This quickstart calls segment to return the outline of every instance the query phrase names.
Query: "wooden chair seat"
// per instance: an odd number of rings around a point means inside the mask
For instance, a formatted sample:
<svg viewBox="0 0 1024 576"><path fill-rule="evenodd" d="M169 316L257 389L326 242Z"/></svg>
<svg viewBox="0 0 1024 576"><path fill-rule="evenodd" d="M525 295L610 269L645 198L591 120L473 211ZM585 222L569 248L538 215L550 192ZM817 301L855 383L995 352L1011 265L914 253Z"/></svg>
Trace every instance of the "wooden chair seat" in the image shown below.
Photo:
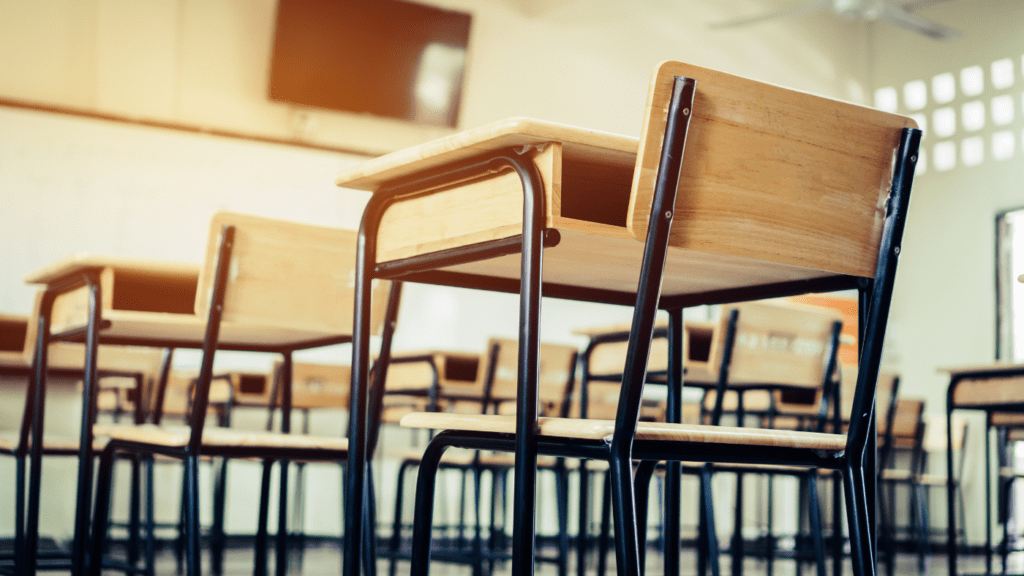
<svg viewBox="0 0 1024 576"><path fill-rule="evenodd" d="M672 424L660 422L639 422L635 440L668 440L666 441L781 447L841 452L845 449L846 436L842 435L794 431L685 424ZM515 418L510 416L448 414L443 413L413 413L404 417L400 423L403 427L491 432L515 434ZM614 420L585 420L543 417L538 420L540 436L589 440L609 441L614 431Z"/></svg>
<svg viewBox="0 0 1024 576"><path fill-rule="evenodd" d="M314 449L321 448L327 450L348 450L348 439L342 438L313 436L301 434L284 434L263 432L245 431L234 429L208 427L203 430L203 448L224 448L237 447ZM157 446L174 447L185 447L188 443L191 431L190 427L142 425L140 426L112 426L104 429L111 439L144 443Z"/></svg>
<svg viewBox="0 0 1024 576"><path fill-rule="evenodd" d="M74 437L49 436L45 436L43 446L43 455L58 455L77 456L79 451L79 439ZM18 434L12 433L0 434L0 453L14 454L19 442ZM93 444L93 450L97 452L102 451L107 444L108 438L102 437L95 437Z"/></svg>
<svg viewBox="0 0 1024 576"><path fill-rule="evenodd" d="M906 482L911 480L914 476L910 470L904 469L893 469L885 469L881 471L880 478L885 481L900 482Z"/></svg>

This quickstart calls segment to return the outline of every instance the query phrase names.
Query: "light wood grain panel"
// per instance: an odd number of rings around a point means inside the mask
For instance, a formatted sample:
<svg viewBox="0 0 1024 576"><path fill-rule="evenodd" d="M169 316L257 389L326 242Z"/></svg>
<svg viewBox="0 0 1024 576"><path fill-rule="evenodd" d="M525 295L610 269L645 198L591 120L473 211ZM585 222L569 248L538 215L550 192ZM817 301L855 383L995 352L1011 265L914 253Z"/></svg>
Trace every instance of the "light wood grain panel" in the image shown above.
<svg viewBox="0 0 1024 576"><path fill-rule="evenodd" d="M24 281L29 284L51 284L87 271L107 268L132 271L157 278L172 277L197 277L198 267L191 263L160 261L94 254L85 252L81 252L26 274Z"/></svg>
<svg viewBox="0 0 1024 576"><path fill-rule="evenodd" d="M265 325L287 330L329 334L351 334L352 324L356 232L238 214L222 212L213 216L207 243L207 256L199 277L199 288L195 303L195 314L205 318L208 308L221 230L224 225L234 225L236 229L223 315L226 324ZM386 302L386 283L375 283L375 302ZM384 315L382 306L374 309L371 330L376 332Z"/></svg>
<svg viewBox="0 0 1024 576"><path fill-rule="evenodd" d="M614 290L634 294L638 285L643 245L628 236L624 228L588 223L578 226L565 219L556 219L556 227L561 235L561 241L557 246L545 249L544 282L564 285ZM662 294L667 295L690 294L732 288L827 277L830 273L799 267L773 264L746 258L688 250L672 250L668 252ZM449 267L445 270L503 278L519 279L520 255L511 255L467 264Z"/></svg>
<svg viewBox="0 0 1024 576"><path fill-rule="evenodd" d="M919 427L923 425L923 413L925 404L923 400L906 398L897 398L895 406L893 416L892 436L894 441L898 443L902 440L909 440L913 441L916 439ZM885 433L884 428L881 432Z"/></svg>
<svg viewBox="0 0 1024 576"><path fill-rule="evenodd" d="M576 156L584 156L602 164L618 164L628 171L632 171L637 143L635 138L527 118L509 118L396 152L341 169L334 182L339 186L363 190L374 191L397 180L407 179L411 176L435 172L441 167L449 167L501 149L521 149L556 142L567 143L568 152Z"/></svg>
<svg viewBox="0 0 1024 576"><path fill-rule="evenodd" d="M383 262L464 245L514 236L522 233L523 188L520 177L509 169L496 173L489 173L433 193L400 201L390 206L382 216L378 237L377 260ZM554 205L560 193L560 143L545 144L542 150L532 150L526 156L537 168L543 182L549 223Z"/></svg>
<svg viewBox="0 0 1024 576"><path fill-rule="evenodd" d="M429 351L425 352L407 352L394 355L393 359L430 356L436 368L440 395L482 396L482 368L487 359L476 353L453 351ZM392 362L389 366L385 388L388 394L399 394L403 391L427 392L432 385L434 374L427 362Z"/></svg>
<svg viewBox="0 0 1024 576"><path fill-rule="evenodd" d="M990 414L989 419L989 425L996 427L1019 427L1024 426L1024 413L1011 412L995 412Z"/></svg>
<svg viewBox="0 0 1024 576"><path fill-rule="evenodd" d="M838 312L825 309L805 307L773 300L732 306L722 309L720 331L724 335L731 309L738 310L735 341L732 353L729 378L730 384L739 384L747 382L764 383L794 387L820 388L824 381L828 350L833 323L842 319ZM720 343L712 346L710 365L720 366L724 347Z"/></svg>
<svg viewBox="0 0 1024 576"><path fill-rule="evenodd" d="M347 439L341 438L313 436L298 434L283 434L241 431L232 429L208 427L204 429L202 443L204 447L294 448L304 449L347 450ZM126 427L113 427L109 429L109 438L132 441L167 447L184 447L188 442L191 430L181 427L161 427L150 425Z"/></svg>
<svg viewBox="0 0 1024 576"><path fill-rule="evenodd" d="M573 346L541 342L538 369L538 400L550 410L560 406L565 396L566 388L575 372L575 357L577 349ZM513 400L517 397L518 385L518 340L496 338L489 341L488 349L497 344L498 350L491 392L492 398Z"/></svg>
<svg viewBox="0 0 1024 576"><path fill-rule="evenodd" d="M54 454L77 455L80 444L78 438L48 435L43 439L43 455ZM13 454L18 445L19 439L18 434L8 433L0 434L0 452L4 453ZM108 442L108 438L104 437L96 437L93 444L93 449L98 452L102 451Z"/></svg>
<svg viewBox="0 0 1024 576"><path fill-rule="evenodd" d="M292 407L302 409L326 408L349 409L351 370L349 366L301 362L295 362L292 369ZM274 365L275 373L280 365Z"/></svg>
<svg viewBox="0 0 1024 576"><path fill-rule="evenodd" d="M917 127L910 119L677 62L660 63L652 77L634 179L628 226L638 239L644 239L674 76L695 78L696 90L670 244L680 247L861 276L873 277L883 217L882 207L890 185L893 155L903 127Z"/></svg>
<svg viewBox="0 0 1024 576"><path fill-rule="evenodd" d="M169 376L165 392L163 408L163 414L169 416L188 416L188 408L191 404L193 390L192 385L197 373L174 371ZM220 379L211 381L208 399L211 411L218 405L224 405L233 400L232 382ZM153 401L157 400L154 395Z"/></svg>
<svg viewBox="0 0 1024 576"><path fill-rule="evenodd" d="M953 401L956 406L961 407L1024 403L1024 375L1020 376L1002 377L985 377L960 380L955 389L953 397Z"/></svg>

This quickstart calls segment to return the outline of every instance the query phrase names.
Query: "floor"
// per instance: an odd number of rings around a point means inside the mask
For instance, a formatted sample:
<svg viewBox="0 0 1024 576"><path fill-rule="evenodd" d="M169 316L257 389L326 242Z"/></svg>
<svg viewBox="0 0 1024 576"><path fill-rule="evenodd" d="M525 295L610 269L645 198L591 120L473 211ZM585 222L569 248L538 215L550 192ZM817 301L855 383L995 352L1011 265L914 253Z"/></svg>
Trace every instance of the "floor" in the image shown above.
<svg viewBox="0 0 1024 576"><path fill-rule="evenodd" d="M311 544L301 556L293 552L288 571L290 575L341 574L341 554L336 547L323 544ZM801 574L815 574L813 564L804 564L801 572L792 560L775 560L770 572L765 560L748 558L744 563L743 575L752 575L770 574L774 576L787 576ZM226 553L223 568L223 576L239 576L252 574L252 550L231 547ZM894 575L901 576L918 575L917 555L908 553L902 553L897 556ZM431 566L433 574L448 576L472 576L470 566L434 561ZM159 553L156 572L160 575L172 575L177 573L175 557L171 550ZM942 576L948 573L945 556L933 556L927 559L924 574ZM977 574L984 573L984 558L980 556L971 556L960 560L961 573ZM683 550L681 558L682 575L697 574L695 556L692 551ZM1011 573L1020 574L1024 571L1024 551L1012 554L1007 567ZM658 574L662 567L660 555L652 550L647 559L648 574ZM543 576L557 576L557 568L552 564L540 563L537 568L536 574ZM400 575L409 574L410 564L406 561L398 561L396 573ZM496 565L494 575L510 574L510 563ZM728 556L722 556L721 575L732 573ZM388 574L388 560L379 560L377 573L383 576ZM609 557L608 574L614 574L614 557ZM569 575L575 576L575 562L570 560ZM592 558L588 574L597 575ZM852 574L848 559L844 567L844 574ZM209 573L208 558L204 558L204 572ZM270 571L274 570L274 560L271 552ZM885 574L885 567L880 565L879 574ZM998 559L994 570L999 574ZM831 574L831 561L828 569Z"/></svg>

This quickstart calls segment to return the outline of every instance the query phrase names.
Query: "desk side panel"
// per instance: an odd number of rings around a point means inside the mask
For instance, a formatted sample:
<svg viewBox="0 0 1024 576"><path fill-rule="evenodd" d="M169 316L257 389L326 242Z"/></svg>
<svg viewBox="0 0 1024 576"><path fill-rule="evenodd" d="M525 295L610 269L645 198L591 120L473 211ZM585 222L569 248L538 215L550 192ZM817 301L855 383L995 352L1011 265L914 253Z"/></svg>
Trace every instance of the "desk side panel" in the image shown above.
<svg viewBox="0 0 1024 576"><path fill-rule="evenodd" d="M483 242L511 237L522 233L523 185L515 171L505 170L495 174L489 174L442 189L396 202L385 211L379 228L377 262L385 262ZM538 169L545 188L546 211L548 224L557 206L561 183L561 144L551 143L530 152L528 156Z"/></svg>

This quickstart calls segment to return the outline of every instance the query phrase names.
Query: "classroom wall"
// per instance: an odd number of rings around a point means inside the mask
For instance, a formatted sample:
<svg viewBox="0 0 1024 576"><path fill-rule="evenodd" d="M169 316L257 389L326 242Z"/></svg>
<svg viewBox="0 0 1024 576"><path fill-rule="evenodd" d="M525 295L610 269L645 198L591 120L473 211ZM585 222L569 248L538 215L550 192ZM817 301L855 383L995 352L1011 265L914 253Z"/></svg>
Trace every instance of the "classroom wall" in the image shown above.
<svg viewBox="0 0 1024 576"><path fill-rule="evenodd" d="M926 410L943 427L948 377L936 369L941 367L986 364L996 359L995 219L998 212L1024 206L1024 42L1019 25L1024 21L1024 3L975 0L944 3L930 8L926 14L964 32L959 40L943 43L873 31L871 45L872 89L896 88L899 113L920 115L925 131L922 160L916 176L887 335L892 361L902 375L900 394L926 399ZM982 419L970 418L968 468L965 483L968 510L984 510ZM957 92L951 102L940 102L942 95L934 89L933 78L944 73L952 73ZM963 69L980 66L983 82L979 94L966 94ZM968 129L963 105L979 102L983 105L983 128ZM936 121L936 110L951 108L956 118L955 132L947 137ZM1007 59L1013 65L1010 84L1003 88L993 73L992 63ZM921 108L906 96L905 85L923 80L927 95ZM1009 96L1011 120L997 122L992 99ZM968 525L971 542L984 540L984 523L978 513ZM937 525L945 524L945 498L936 494L932 517ZM1008 132L1015 148L1004 154L994 146L993 139ZM939 158L942 148L953 145L955 166L946 167ZM932 470L945 475L944 453L936 453L932 460ZM966 141L981 145L982 158L974 157Z"/></svg>
<svg viewBox="0 0 1024 576"><path fill-rule="evenodd" d="M271 0L148 0L46 0L38 2L0 1L0 100L330 148L323 150L7 107L0 108L0 240L5 251L0 274L0 310L27 311L33 292L20 281L28 271L77 251L199 262L209 216L217 209L229 209L322 224L355 227L366 193L334 189L331 175L341 166L439 134L380 119L297 107L268 100L266 87L275 3ZM870 104L874 90L990 58L997 52L1020 60L1020 40L1011 33L1021 14L1020 4L966 0L928 8L924 13L968 28L964 41L941 46L885 24L869 25L828 15L805 15L730 31L710 31L705 23L777 8L771 0L638 1L432 0L430 4L472 12L474 19L460 127L470 127L508 116L531 116L633 135L638 134L648 75L658 60L673 58L832 97ZM929 397L929 410L940 410L941 377L934 374L936 364L991 361L994 329L992 223L996 208L1017 205L1021 144L1014 161L943 173L931 171L919 177L893 312L888 361L905 374L905 389ZM406 294L396 347L405 350L435 347L477 350L489 335L516 333L515 297L411 286ZM552 301L545 304L544 338L579 343L570 330L627 318L621 309ZM44 530L64 535L68 522L57 505L44 519ZM344 349L327 354L343 362Z"/></svg>

